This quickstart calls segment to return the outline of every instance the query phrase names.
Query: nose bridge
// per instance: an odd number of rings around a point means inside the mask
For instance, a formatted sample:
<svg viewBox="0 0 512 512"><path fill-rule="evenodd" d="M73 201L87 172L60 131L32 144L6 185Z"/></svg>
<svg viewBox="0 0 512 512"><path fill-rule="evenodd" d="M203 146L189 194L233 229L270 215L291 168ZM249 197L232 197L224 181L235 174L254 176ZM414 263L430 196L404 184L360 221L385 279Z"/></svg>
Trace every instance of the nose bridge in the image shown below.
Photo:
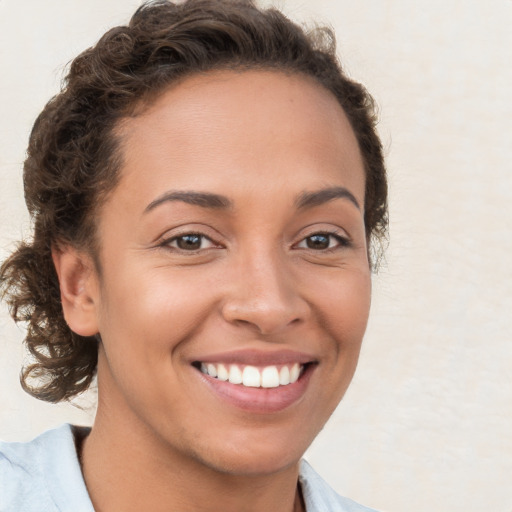
<svg viewBox="0 0 512 512"><path fill-rule="evenodd" d="M246 324L250 324L262 334L269 334L280 331L293 323L297 323L303 319L307 313L307 305L298 292L297 282L293 276L285 256L275 247L260 247L256 250L248 251L240 255L234 267L233 285L224 305L224 317L230 322Z"/></svg>
<svg viewBox="0 0 512 512"><path fill-rule="evenodd" d="M281 255L268 251L260 251L251 257L246 257L243 262L240 270L243 275L240 282L247 280L247 286L246 290L252 298L253 302L263 305L278 307L284 307L290 294L289 271L283 263Z"/></svg>

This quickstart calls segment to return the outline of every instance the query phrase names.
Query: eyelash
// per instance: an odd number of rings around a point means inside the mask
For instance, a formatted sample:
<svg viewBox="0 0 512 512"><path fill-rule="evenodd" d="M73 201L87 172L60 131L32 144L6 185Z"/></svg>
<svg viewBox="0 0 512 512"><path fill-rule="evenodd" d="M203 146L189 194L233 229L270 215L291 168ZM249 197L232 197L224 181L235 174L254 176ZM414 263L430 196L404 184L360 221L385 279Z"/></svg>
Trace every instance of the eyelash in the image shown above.
<svg viewBox="0 0 512 512"><path fill-rule="evenodd" d="M201 233L193 232L188 233L184 233L165 240L159 245L162 247L171 248L179 252L184 252L193 254L198 252L202 250L206 250L215 247L220 247L209 237ZM179 240L185 239L188 237L196 237L200 239L200 245L203 245L203 241L207 241L211 243L211 247L205 248L201 247L189 250L177 246ZM176 242L176 246L171 245Z"/></svg>
<svg viewBox="0 0 512 512"><path fill-rule="evenodd" d="M315 232L302 239L296 246L300 246L300 244L307 244L307 241L315 237L324 237L330 239L327 248L316 249L311 247L301 247L316 252L332 252L343 248L350 247L351 243L350 239L346 236L341 234L337 231L318 231L320 232ZM335 239L337 243L335 246L331 247L331 239Z"/></svg>
<svg viewBox="0 0 512 512"><path fill-rule="evenodd" d="M316 252L332 252L344 248L349 247L351 243L348 237L340 234L336 231L331 232L327 231L320 231L311 234L306 237L301 239L299 243L294 245L293 247L307 249ZM188 253L192 254L215 247L219 248L219 244L215 243L210 237L201 233L191 232L189 233L185 233L165 240L159 245L162 247L170 248L179 252ZM328 246L324 248L301 247L301 244L307 244L307 241L315 237L324 237L329 239ZM179 241L188 238L196 237L199 238L200 247L198 248L188 249L178 246ZM211 246L206 248L201 247L204 241L210 242ZM335 246L331 246L332 238L337 242Z"/></svg>

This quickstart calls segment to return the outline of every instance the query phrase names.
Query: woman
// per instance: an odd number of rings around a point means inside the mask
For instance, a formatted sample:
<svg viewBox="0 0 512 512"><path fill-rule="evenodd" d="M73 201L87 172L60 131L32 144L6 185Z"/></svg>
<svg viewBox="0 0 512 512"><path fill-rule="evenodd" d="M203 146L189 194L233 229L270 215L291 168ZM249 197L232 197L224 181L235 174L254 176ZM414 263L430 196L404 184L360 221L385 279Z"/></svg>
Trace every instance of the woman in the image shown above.
<svg viewBox="0 0 512 512"><path fill-rule="evenodd" d="M191 0L180 5L158 1L141 6L127 27L113 28L93 47L74 59L63 91L49 102L33 126L24 173L26 201L34 222L34 235L1 266L2 288L15 320L28 322L26 343L36 361L23 372L22 384L33 396L56 403L86 390L97 371L99 408L91 431L65 425L25 444L2 444L0 451L0 510L93 510L354 511L369 510L335 494L301 458L341 399L355 371L370 305L371 243L380 240L386 231L386 183L380 143L375 131L371 99L362 86L348 79L337 64L332 36L327 30L306 34L276 10L259 10L250 2Z"/></svg>

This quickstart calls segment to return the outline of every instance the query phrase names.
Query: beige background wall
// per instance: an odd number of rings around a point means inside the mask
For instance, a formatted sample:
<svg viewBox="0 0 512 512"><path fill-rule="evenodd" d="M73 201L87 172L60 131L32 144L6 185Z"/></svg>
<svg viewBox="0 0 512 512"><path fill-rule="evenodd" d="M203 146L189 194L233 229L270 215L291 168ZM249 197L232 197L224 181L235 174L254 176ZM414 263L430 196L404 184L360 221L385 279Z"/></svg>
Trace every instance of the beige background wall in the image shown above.
<svg viewBox="0 0 512 512"><path fill-rule="evenodd" d="M386 147L391 187L391 240L386 267L375 277L373 311L358 371L347 396L308 454L314 465L338 491L371 506L390 512L512 512L512 273L510 267L512 248L512 2L508 0L285 0L280 4L295 19L315 19L332 24L337 31L341 57L350 73L368 86L381 106L381 134ZM30 126L47 99L57 91L63 65L111 26L125 21L139 0L0 0L0 254L3 258L19 237L29 231L23 202L20 170ZM17 381L23 354L20 344L23 332L12 324L3 310L0 319L0 439L27 439L46 428L64 422L89 422L93 411L42 404L24 395ZM81 401L85 405L93 403L94 395Z"/></svg>

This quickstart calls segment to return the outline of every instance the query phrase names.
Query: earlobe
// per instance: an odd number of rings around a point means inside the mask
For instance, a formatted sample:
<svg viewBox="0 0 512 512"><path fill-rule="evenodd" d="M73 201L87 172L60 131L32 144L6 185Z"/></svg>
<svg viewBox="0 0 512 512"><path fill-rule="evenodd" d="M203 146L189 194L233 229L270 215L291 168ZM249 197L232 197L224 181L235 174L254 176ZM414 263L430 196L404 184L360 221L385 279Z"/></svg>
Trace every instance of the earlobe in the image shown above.
<svg viewBox="0 0 512 512"><path fill-rule="evenodd" d="M52 248L52 256L58 277L64 318L72 331L82 336L92 336L98 333L98 324L97 317L99 296L98 291L97 275L92 259L87 255L69 246Z"/></svg>

